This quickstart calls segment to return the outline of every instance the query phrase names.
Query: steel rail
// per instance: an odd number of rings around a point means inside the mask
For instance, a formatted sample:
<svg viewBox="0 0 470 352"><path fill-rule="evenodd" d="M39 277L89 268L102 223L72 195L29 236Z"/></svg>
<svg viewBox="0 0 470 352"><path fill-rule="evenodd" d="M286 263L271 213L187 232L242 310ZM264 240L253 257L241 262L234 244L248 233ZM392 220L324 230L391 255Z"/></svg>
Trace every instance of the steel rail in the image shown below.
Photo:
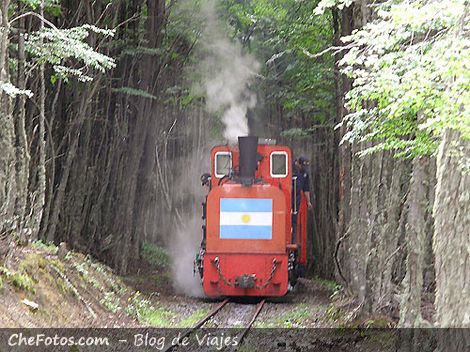
<svg viewBox="0 0 470 352"><path fill-rule="evenodd" d="M226 299L222 302L205 316L201 319L192 327L182 334L178 342L178 343L183 339L188 336L194 331L198 329L218 312L229 302L229 299ZM166 352L170 351L176 347L178 347L178 345L170 345L170 346L162 352Z"/></svg>
<svg viewBox="0 0 470 352"><path fill-rule="evenodd" d="M239 343L238 341L238 346L240 346L241 345L243 340L248 332L251 328L256 319L261 311L264 305L266 300L264 298L257 306L256 310L251 320L245 328L240 336Z"/></svg>
<svg viewBox="0 0 470 352"><path fill-rule="evenodd" d="M197 322L194 326L190 328L180 336L180 341L191 334L191 333L200 328L211 318L220 311L223 307L227 305L230 301L229 299L226 299L222 302L204 317ZM235 352L242 344L242 342L256 320L264 305L266 300L264 298L257 306L255 311L250 321L245 327L242 332L238 341L238 345L235 349ZM163 351L165 352L170 351L178 347L178 344L174 345L170 345Z"/></svg>
<svg viewBox="0 0 470 352"><path fill-rule="evenodd" d="M226 299L222 302L199 321L190 329L190 333L191 332L199 328L207 321L212 317L226 305L229 301L229 299Z"/></svg>

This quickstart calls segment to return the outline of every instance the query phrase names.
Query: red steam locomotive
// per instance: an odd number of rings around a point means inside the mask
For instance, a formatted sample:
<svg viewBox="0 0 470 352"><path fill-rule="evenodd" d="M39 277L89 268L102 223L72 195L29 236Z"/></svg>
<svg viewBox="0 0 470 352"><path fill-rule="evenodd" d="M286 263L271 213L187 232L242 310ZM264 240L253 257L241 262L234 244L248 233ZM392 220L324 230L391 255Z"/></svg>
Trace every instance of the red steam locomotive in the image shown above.
<svg viewBox="0 0 470 352"><path fill-rule="evenodd" d="M200 251L195 260L195 271L199 272L205 294L210 297L231 296L283 296L294 286L301 269L307 263L306 250L307 208L305 199L302 199L300 209L292 209L296 203L292 198L297 193L293 190L292 155L290 148L265 141L258 142L258 136L239 137L238 146L216 146L211 151L211 173L201 176L202 183L210 188L203 206L203 238ZM292 243L292 213L298 211L297 230L297 243Z"/></svg>

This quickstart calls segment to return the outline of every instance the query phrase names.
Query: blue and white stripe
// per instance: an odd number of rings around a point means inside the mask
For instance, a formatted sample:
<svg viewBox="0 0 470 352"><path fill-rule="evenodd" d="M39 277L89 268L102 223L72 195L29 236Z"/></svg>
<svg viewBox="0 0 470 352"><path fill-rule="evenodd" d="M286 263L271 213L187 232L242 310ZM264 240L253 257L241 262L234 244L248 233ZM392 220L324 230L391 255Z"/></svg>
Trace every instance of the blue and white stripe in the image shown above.
<svg viewBox="0 0 470 352"><path fill-rule="evenodd" d="M220 198L220 239L257 239L268 240L272 239L272 224L273 220L272 209L272 199L231 198Z"/></svg>

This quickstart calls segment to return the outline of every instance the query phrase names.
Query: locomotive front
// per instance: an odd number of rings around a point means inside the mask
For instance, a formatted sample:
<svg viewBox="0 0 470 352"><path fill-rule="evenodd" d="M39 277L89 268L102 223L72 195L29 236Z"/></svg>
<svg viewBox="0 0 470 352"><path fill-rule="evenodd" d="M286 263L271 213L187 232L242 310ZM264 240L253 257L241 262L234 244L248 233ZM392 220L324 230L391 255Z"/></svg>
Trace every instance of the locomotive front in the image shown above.
<svg viewBox="0 0 470 352"><path fill-rule="evenodd" d="M210 297L227 296L283 296L288 292L290 278L292 280L299 245L291 243L291 221L292 171L290 165L291 153L288 147L264 143L258 144L258 136L239 137L239 147L222 146L214 147L211 154L212 162L211 174L203 177L203 181L210 189L203 206L204 232L200 252L195 261L195 267L200 273L205 294Z"/></svg>

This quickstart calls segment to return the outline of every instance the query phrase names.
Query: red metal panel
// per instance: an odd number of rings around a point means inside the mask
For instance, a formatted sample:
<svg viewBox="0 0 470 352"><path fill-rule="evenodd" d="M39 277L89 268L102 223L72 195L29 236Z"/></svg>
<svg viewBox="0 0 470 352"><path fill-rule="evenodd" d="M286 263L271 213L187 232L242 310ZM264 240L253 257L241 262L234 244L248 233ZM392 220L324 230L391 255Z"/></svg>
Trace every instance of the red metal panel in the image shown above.
<svg viewBox="0 0 470 352"><path fill-rule="evenodd" d="M222 187L215 187L209 194L207 204L207 220L206 253L285 253L285 235L286 231L285 220L286 209L285 208L284 195L279 189L268 184L246 187L236 183L227 183ZM273 227L272 240L223 239L219 238L220 226L220 198L266 198L273 199Z"/></svg>
<svg viewBox="0 0 470 352"><path fill-rule="evenodd" d="M256 174L256 178L261 179L266 183L270 184L280 189L284 193L286 210L285 219L286 228L285 239L286 244L291 242L291 214L292 180L292 154L290 148L286 146L272 145L266 145L260 144L258 147L258 153L261 157ZM239 158L238 146L223 145L225 146L217 146L211 149L211 185L213 189L219 186L220 178L215 177L215 154L218 152L232 152L232 165L234 170L238 170ZM286 152L288 156L288 173L287 177L281 178L272 178L270 174L270 156L272 152Z"/></svg>
<svg viewBox="0 0 470 352"><path fill-rule="evenodd" d="M206 254L204 258L204 269L203 288L206 295L211 297L230 296L282 296L287 293L288 285L287 263L288 259L287 255L261 254L252 255L246 254L226 254L220 255L210 254ZM256 287L252 288L242 288L232 286L236 278L244 274L255 275L256 279ZM272 270L272 265L274 258L277 262L277 267L271 280L263 289L263 286L269 278ZM218 257L219 261L220 275L215 264L215 257Z"/></svg>
<svg viewBox="0 0 470 352"><path fill-rule="evenodd" d="M286 244L291 242L291 214L292 180L292 156L290 148L286 146L270 145L260 145L257 152L263 157L258 169L257 177L262 178L268 183L280 189L284 194L284 198L286 213L285 220L286 224L285 241ZM270 157L272 152L286 152L288 157L287 166L288 164L288 175L283 178L272 178L270 174Z"/></svg>

